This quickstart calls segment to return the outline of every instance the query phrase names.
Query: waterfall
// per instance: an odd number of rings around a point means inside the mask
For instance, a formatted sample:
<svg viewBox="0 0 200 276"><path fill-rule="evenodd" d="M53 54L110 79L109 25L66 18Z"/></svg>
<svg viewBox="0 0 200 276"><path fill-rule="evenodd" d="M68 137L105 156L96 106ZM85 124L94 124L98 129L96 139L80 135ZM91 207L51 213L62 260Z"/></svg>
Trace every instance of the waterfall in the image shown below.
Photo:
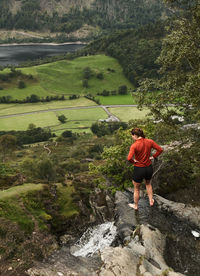
<svg viewBox="0 0 200 276"><path fill-rule="evenodd" d="M101 224L87 229L87 230L76 243L75 245L71 247L71 253L75 256L89 257L96 253L101 252L103 248L104 248L111 245L111 244L115 238L116 234L116 227L113 222L108 222Z"/></svg>

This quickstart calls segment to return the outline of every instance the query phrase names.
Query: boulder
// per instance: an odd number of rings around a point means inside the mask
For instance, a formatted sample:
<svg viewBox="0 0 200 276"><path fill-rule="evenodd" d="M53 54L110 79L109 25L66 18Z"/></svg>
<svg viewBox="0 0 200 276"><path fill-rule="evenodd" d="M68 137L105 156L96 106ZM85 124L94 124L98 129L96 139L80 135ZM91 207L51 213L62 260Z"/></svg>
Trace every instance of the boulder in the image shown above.
<svg viewBox="0 0 200 276"><path fill-rule="evenodd" d="M174 215L180 219L182 219L186 220L190 223L194 224L195 225L199 228L200 226L200 206L194 207L190 205L187 205L183 203L179 203L172 201L166 199L158 195L155 195L155 198L158 204L158 207L162 210L173 213Z"/></svg>

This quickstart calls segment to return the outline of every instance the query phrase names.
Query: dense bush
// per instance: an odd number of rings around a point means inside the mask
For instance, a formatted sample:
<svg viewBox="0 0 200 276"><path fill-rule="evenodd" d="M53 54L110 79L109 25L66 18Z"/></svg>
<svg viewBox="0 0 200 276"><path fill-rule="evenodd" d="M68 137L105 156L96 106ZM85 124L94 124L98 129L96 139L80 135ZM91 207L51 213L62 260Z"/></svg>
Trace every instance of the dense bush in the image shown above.
<svg viewBox="0 0 200 276"><path fill-rule="evenodd" d="M0 131L0 137L3 135L7 134L12 135L16 137L17 141L16 140L17 145L21 145L28 144L45 141L49 140L53 136L50 130L46 130L39 127L37 128L29 129L25 131L7 131L9 132L4 131Z"/></svg>
<svg viewBox="0 0 200 276"><path fill-rule="evenodd" d="M126 129L128 125L124 122L98 122L91 125L91 131L99 137L106 135L111 135L109 134L115 133L113 132L119 129L119 128Z"/></svg>

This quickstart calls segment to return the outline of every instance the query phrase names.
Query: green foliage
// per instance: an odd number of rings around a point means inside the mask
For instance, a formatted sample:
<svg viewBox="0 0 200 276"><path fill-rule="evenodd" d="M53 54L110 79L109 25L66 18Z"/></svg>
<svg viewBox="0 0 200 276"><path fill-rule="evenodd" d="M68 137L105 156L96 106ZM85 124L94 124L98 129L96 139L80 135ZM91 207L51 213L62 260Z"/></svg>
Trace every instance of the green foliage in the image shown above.
<svg viewBox="0 0 200 276"><path fill-rule="evenodd" d="M63 132L62 135L64 138L69 138L70 136L70 139L73 135L72 131L69 131L67 130Z"/></svg>
<svg viewBox="0 0 200 276"><path fill-rule="evenodd" d="M128 93L127 86L125 85L123 85L118 88L118 93L121 95L126 95Z"/></svg>
<svg viewBox="0 0 200 276"><path fill-rule="evenodd" d="M83 79L82 82L82 84L84 88L88 88L89 87L88 80L89 79Z"/></svg>
<svg viewBox="0 0 200 276"><path fill-rule="evenodd" d="M92 164L89 167L91 172L95 174L101 174L106 177L110 181L113 186L114 190L116 188L122 188L128 182L130 182L131 176L133 170L133 166L128 164L126 160L128 152L132 142L131 141L131 136L129 131L127 130L118 130L118 131L115 135L116 145L107 147L105 145L102 155L102 159L104 160L100 165L96 165Z"/></svg>
<svg viewBox="0 0 200 276"><path fill-rule="evenodd" d="M15 137L17 146L18 145L29 144L36 142L46 141L51 137L52 137L51 131L49 130L44 129L35 127L31 127L31 129L29 128L25 131L7 131L9 132L4 131L0 131L0 141L2 140L5 135L9 135Z"/></svg>
<svg viewBox="0 0 200 276"><path fill-rule="evenodd" d="M85 67L83 70L83 78L88 80L88 78L89 80L92 75L93 74L91 68L89 67Z"/></svg>
<svg viewBox="0 0 200 276"><path fill-rule="evenodd" d="M160 80L148 79L144 81L139 89L141 97L140 102L141 104L149 105L154 116L167 122L172 124L171 116L177 114L177 115L182 114L188 122L195 122L200 120L200 114L199 109L200 103L199 92L200 82L199 73L200 75L199 61L200 51L199 53L200 30L199 22L200 18L200 6L198 1L193 1L193 4L187 12L187 17L183 17L185 13L182 13L182 17L176 20L174 20L172 26L168 26L168 33L163 41L162 50L157 60L160 65ZM168 106L168 102L176 104L176 110L172 112L172 111ZM153 93L149 98L149 89L160 90L160 93ZM153 99L154 105L150 106Z"/></svg>
<svg viewBox="0 0 200 276"><path fill-rule="evenodd" d="M58 207L59 205L61 215L62 215L66 218L68 218L78 214L79 212L77 206L74 204L72 194L74 192L74 188L72 187L70 187L62 186L61 185L57 187L58 193Z"/></svg>
<svg viewBox="0 0 200 276"><path fill-rule="evenodd" d="M53 181L55 179L56 173L55 167L53 163L50 159L46 158L43 158L42 160L38 162L37 167L37 173L39 178L42 179L46 180L47 181Z"/></svg>
<svg viewBox="0 0 200 276"><path fill-rule="evenodd" d="M99 137L106 135L109 135L113 133L120 128L125 129L127 128L127 124L123 122L97 122L91 125L91 131Z"/></svg>
<svg viewBox="0 0 200 276"><path fill-rule="evenodd" d="M8 164L2 163L0 163L0 176L5 176L14 172L13 168L11 168Z"/></svg>
<svg viewBox="0 0 200 276"><path fill-rule="evenodd" d="M9 134L5 134L5 135L0 136L0 152L1 152L3 156L3 161L5 158L6 154L8 154L16 148L16 146L17 140L15 136Z"/></svg>
<svg viewBox="0 0 200 276"><path fill-rule="evenodd" d="M21 89L25 88L26 86L25 82L21 80L18 82L18 88Z"/></svg>
<svg viewBox="0 0 200 276"><path fill-rule="evenodd" d="M25 175L26 174L29 178L30 179L38 179L48 181L46 182L52 181L55 179L56 175L56 167L54 163L47 157L45 155L43 156L37 160L35 160L28 158L25 159L22 164L21 167Z"/></svg>
<svg viewBox="0 0 200 276"><path fill-rule="evenodd" d="M61 114L63 115L59 115L58 118L58 119L63 125L66 121L68 119L64 116L66 115Z"/></svg>
<svg viewBox="0 0 200 276"><path fill-rule="evenodd" d="M179 190L190 186L194 181L195 180L194 175L194 162L193 157L194 156L190 155L190 150L185 149L181 149L181 147L179 147L178 151L171 151L167 153L165 153L163 160L164 164L161 168L159 172L159 176L157 179L157 186L156 192L163 196L165 196L170 193L173 193Z"/></svg>
<svg viewBox="0 0 200 276"><path fill-rule="evenodd" d="M96 77L101 80L105 79L104 78L104 77L103 73L97 73Z"/></svg>
<svg viewBox="0 0 200 276"><path fill-rule="evenodd" d="M157 77L158 75L157 70L159 69L159 65L154 63L156 59L159 55L161 50L161 40L165 33L164 26L164 22L156 22L155 24L151 24L140 27L137 29L133 29L114 32L108 36L101 37L93 42L83 49L83 53L84 52L92 54L103 52L110 56L115 57L123 67L123 71L125 75L134 85L134 86L138 86L141 79L149 77ZM112 69L108 68L108 70L110 73Z"/></svg>
<svg viewBox="0 0 200 276"><path fill-rule="evenodd" d="M1 200L0 203L0 217L3 217L8 219L9 220L16 222L22 230L28 232L28 233L32 232L34 228L34 224L31 218L26 214L25 210L24 210L19 206L18 201L16 202L12 200L8 199L9 200Z"/></svg>
<svg viewBox="0 0 200 276"><path fill-rule="evenodd" d="M47 8L52 8L52 14L48 13L46 6L42 6L39 0L35 0L34 2L30 1L20 1L21 7L14 13L12 13L9 5L5 1L1 1L0 8L0 28L9 29L41 30L49 30L52 32L60 32L69 33L78 30L85 24L96 27L102 30L108 30L129 28L157 21L159 19L166 13L166 9L162 3L162 2L149 1L147 4L145 0L135 1L123 1L121 0L111 5L105 1L95 1L89 6L87 2L81 3L80 7L75 4L70 3L71 8L67 7L67 8L59 1L52 1ZM58 15L57 9L60 11Z"/></svg>
<svg viewBox="0 0 200 276"><path fill-rule="evenodd" d="M28 130L32 130L32 129L36 128L36 125L32 123L30 123L28 127Z"/></svg>

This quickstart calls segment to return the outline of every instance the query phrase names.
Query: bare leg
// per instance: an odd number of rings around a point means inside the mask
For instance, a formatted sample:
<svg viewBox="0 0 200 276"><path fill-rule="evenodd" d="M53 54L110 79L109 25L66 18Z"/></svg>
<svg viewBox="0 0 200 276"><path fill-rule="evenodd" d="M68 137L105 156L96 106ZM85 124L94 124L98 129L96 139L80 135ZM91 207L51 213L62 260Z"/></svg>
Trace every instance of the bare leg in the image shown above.
<svg viewBox="0 0 200 276"><path fill-rule="evenodd" d="M132 181L134 186L134 194L133 198L134 200L134 204L130 204L128 205L136 210L138 209L138 205L140 193L140 184L142 183L138 183L134 181Z"/></svg>
<svg viewBox="0 0 200 276"><path fill-rule="evenodd" d="M150 206L153 206L154 202L153 196L153 192L151 182L151 180L145 180L146 188L149 199Z"/></svg>

